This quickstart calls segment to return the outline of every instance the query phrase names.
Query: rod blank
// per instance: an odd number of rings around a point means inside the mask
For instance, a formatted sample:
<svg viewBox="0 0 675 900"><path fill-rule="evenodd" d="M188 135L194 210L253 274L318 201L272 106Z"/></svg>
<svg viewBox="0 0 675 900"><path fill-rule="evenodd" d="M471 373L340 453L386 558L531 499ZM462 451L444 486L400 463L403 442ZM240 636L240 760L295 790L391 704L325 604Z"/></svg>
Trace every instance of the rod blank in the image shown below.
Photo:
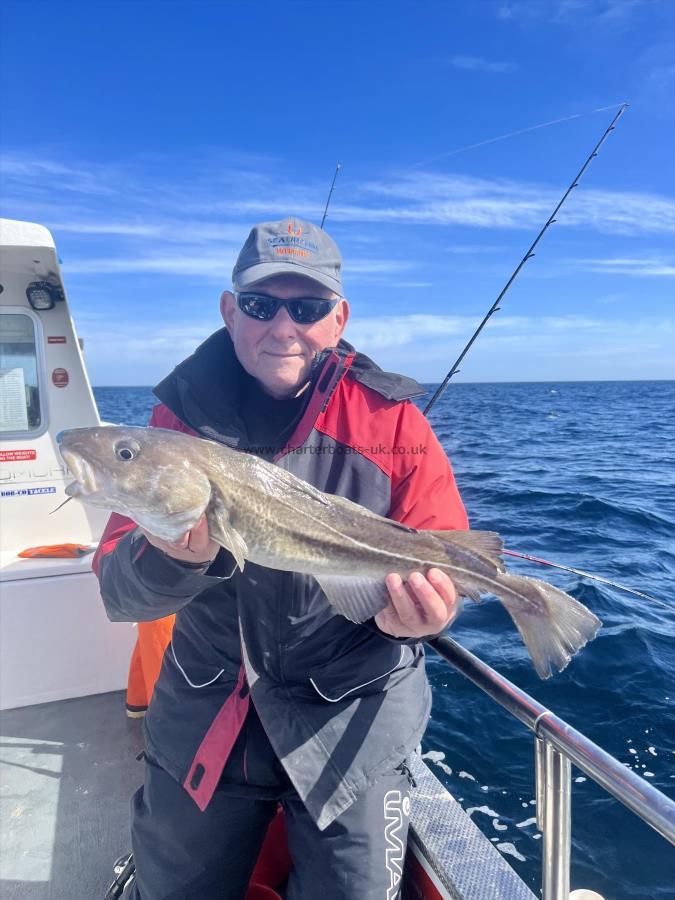
<svg viewBox="0 0 675 900"><path fill-rule="evenodd" d="M506 284L491 307L488 311L429 402L424 410L426 416L444 392L451 377L459 371L458 367L481 332L493 314L498 310L500 302L511 286L527 261L534 255L533 251L547 230L556 220L556 216L572 191L579 184L579 180L591 162L598 154L599 149L614 128L616 123L625 111L629 104L623 103L615 115L612 121L588 157L529 248L508 280Z"/></svg>

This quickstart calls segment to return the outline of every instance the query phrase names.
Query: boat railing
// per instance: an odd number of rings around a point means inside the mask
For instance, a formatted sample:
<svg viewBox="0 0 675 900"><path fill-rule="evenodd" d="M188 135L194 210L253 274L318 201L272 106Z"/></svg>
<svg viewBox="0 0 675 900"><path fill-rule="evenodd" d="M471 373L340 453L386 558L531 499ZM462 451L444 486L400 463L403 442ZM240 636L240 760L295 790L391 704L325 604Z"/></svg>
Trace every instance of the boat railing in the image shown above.
<svg viewBox="0 0 675 900"><path fill-rule="evenodd" d="M543 834L542 885L542 900L569 900L570 891L571 819L571 764L573 764L670 842L675 844L675 802L658 790L548 709L449 637L443 636L429 642L430 646L448 663L534 732L537 827Z"/></svg>

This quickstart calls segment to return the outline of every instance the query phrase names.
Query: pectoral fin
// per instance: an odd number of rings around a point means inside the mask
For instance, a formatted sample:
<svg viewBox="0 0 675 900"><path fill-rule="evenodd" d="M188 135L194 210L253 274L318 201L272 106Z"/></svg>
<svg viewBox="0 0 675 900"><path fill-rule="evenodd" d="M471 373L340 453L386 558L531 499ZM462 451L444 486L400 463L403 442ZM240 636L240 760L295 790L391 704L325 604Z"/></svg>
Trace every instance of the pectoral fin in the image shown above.
<svg viewBox="0 0 675 900"><path fill-rule="evenodd" d="M390 598L384 580L358 577L341 577L320 575L320 577L315 576L321 588L336 611L354 623L363 623L374 616L388 605Z"/></svg>
<svg viewBox="0 0 675 900"><path fill-rule="evenodd" d="M207 510L207 515L209 526L209 536L232 554L239 568L242 572L248 552L247 544L239 532L232 526L226 509L219 495L214 492Z"/></svg>

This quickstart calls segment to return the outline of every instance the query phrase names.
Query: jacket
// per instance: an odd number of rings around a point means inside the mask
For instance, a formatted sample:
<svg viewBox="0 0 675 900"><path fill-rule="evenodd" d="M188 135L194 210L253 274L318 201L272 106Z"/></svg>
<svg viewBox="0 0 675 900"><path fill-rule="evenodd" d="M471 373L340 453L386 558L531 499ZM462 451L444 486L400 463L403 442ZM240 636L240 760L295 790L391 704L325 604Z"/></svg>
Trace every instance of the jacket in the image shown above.
<svg viewBox="0 0 675 900"><path fill-rule="evenodd" d="M93 563L108 617L113 621L145 621L176 613L174 631L145 721L147 751L179 782L203 810L208 804L252 702L287 775L320 829L324 829L384 772L399 764L420 742L430 712L430 691L424 669L424 652L419 640L398 640L380 632L373 621L358 626L335 613L313 577L264 568L248 562L241 573L230 555L223 549L210 567L182 564L149 545L133 522L113 513ZM326 350L315 363L304 409L275 462L325 492L347 497L375 512L418 529L466 529L468 523L448 459L425 418L410 401L424 390L410 378L385 372L342 340L338 347ZM160 402L154 409L150 424L195 434L240 449L247 449L247 436L238 405L243 373L225 328L215 333L154 390Z"/></svg>

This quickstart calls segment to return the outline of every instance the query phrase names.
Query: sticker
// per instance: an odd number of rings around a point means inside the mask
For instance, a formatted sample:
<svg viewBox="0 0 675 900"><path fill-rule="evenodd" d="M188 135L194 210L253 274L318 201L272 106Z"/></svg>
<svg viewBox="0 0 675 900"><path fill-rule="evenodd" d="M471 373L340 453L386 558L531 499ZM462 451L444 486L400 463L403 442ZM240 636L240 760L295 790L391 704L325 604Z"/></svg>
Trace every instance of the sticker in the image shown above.
<svg viewBox="0 0 675 900"><path fill-rule="evenodd" d="M69 374L67 370L62 368L55 368L52 373L52 383L58 388L65 388L69 383Z"/></svg>
<svg viewBox="0 0 675 900"><path fill-rule="evenodd" d="M0 462L6 462L29 461L36 460L37 455L35 449L17 449L13 450L0 450Z"/></svg>
<svg viewBox="0 0 675 900"><path fill-rule="evenodd" d="M54 487L40 487L38 488L17 489L11 490L4 490L0 491L0 498L18 496L26 496L50 494L55 494L57 489Z"/></svg>
<svg viewBox="0 0 675 900"><path fill-rule="evenodd" d="M65 336L48 336L47 340L48 344L65 344L67 340Z"/></svg>

